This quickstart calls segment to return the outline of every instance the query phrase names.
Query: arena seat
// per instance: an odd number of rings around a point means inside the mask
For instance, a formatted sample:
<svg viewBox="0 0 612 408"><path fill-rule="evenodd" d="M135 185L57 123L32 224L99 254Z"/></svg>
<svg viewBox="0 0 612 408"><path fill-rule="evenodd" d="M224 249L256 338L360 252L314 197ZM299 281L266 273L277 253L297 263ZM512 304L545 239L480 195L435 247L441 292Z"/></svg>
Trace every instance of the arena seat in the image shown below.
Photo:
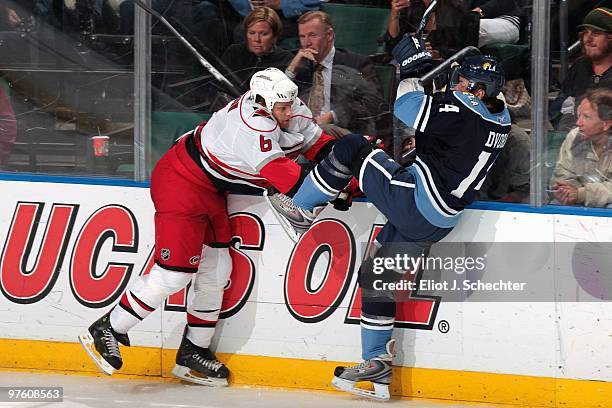
<svg viewBox="0 0 612 408"><path fill-rule="evenodd" d="M354 52L366 55L372 55L384 52L384 46L379 40L386 32L390 10L386 8L380 8L357 6L344 4L322 3L321 10L327 13L331 16L335 29L335 46L338 48L344 48Z"/></svg>

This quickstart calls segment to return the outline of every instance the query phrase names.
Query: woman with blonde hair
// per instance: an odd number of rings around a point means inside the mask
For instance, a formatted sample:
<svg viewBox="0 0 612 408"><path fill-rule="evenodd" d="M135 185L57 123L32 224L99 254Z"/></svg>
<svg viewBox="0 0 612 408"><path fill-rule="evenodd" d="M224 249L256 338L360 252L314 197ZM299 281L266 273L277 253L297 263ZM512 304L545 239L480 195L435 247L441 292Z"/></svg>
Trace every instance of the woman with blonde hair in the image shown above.
<svg viewBox="0 0 612 408"><path fill-rule="evenodd" d="M246 42L242 44L233 44L222 54L222 59L229 69L241 80L240 87L246 89L253 73L266 68L272 67L284 70L292 59L292 55L289 51L277 47L277 42L283 31L283 25L278 15L273 9L266 7L257 7L246 16L243 22Z"/></svg>

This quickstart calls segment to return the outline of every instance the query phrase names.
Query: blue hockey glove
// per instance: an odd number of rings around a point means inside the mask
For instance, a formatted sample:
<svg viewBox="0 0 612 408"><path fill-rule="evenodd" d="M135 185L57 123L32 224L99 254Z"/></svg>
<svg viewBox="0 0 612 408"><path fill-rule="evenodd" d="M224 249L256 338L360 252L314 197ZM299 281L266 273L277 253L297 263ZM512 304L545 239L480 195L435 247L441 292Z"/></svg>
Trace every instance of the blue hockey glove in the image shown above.
<svg viewBox="0 0 612 408"><path fill-rule="evenodd" d="M402 79L419 76L431 68L432 55L427 50L424 42L422 38L418 39L413 36L406 34L392 50L392 55L398 63L400 67L400 78Z"/></svg>

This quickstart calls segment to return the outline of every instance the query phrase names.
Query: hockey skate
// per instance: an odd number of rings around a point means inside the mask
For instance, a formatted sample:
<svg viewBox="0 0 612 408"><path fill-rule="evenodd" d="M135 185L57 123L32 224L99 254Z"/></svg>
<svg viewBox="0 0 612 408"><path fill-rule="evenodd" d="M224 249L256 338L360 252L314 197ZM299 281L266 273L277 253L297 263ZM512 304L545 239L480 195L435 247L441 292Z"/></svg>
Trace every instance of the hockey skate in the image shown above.
<svg viewBox="0 0 612 408"><path fill-rule="evenodd" d="M278 221L293 242L297 242L301 236L312 226L316 217L326 206L315 207L311 212L295 205L292 198L281 193L270 193L265 190L264 196Z"/></svg>
<svg viewBox="0 0 612 408"><path fill-rule="evenodd" d="M362 362L359 365L347 367L336 367L332 384L336 389L352 393L356 395L383 401L386 401L390 399L389 387L392 377L392 367L393 349L395 340L391 339L386 345L387 353ZM374 390L369 390L362 388L356 386L358 382L369 382L373 384Z"/></svg>
<svg viewBox="0 0 612 408"><path fill-rule="evenodd" d="M126 346L131 345L127 334L121 334L114 331L110 324L110 311L88 327L88 332L79 336L79 340L85 350L96 364L105 374L110 375L122 367L122 359L119 347L119 343Z"/></svg>
<svg viewBox="0 0 612 408"><path fill-rule="evenodd" d="M223 363L219 362L209 348L202 348L197 346L187 339L185 330L182 341L176 356L176 364L172 372L174 376L186 381L202 385L223 387L228 385L228 381L229 371Z"/></svg>

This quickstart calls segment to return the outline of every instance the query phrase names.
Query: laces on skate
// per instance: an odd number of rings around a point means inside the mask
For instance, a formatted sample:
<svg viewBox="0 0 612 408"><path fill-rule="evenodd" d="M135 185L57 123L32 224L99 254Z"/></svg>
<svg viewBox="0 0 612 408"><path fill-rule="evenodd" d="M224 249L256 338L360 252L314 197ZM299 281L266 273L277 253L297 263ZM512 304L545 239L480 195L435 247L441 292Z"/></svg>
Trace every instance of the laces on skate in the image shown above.
<svg viewBox="0 0 612 408"><path fill-rule="evenodd" d="M121 356L117 339L114 336L110 328L108 329L103 330L103 337L107 348L110 355L118 358L121 358Z"/></svg>
<svg viewBox="0 0 612 408"><path fill-rule="evenodd" d="M79 341L87 353L102 372L108 375L112 375L114 371L121 368L123 363L119 347L119 341L110 325L109 318L109 312L91 325L86 332L79 336ZM130 344L127 335L120 335L123 344Z"/></svg>
<svg viewBox="0 0 612 408"><path fill-rule="evenodd" d="M207 359L197 353L192 355L192 357L206 368L210 369L209 370L217 372L223 365L223 363L222 363L217 360L213 360Z"/></svg>

